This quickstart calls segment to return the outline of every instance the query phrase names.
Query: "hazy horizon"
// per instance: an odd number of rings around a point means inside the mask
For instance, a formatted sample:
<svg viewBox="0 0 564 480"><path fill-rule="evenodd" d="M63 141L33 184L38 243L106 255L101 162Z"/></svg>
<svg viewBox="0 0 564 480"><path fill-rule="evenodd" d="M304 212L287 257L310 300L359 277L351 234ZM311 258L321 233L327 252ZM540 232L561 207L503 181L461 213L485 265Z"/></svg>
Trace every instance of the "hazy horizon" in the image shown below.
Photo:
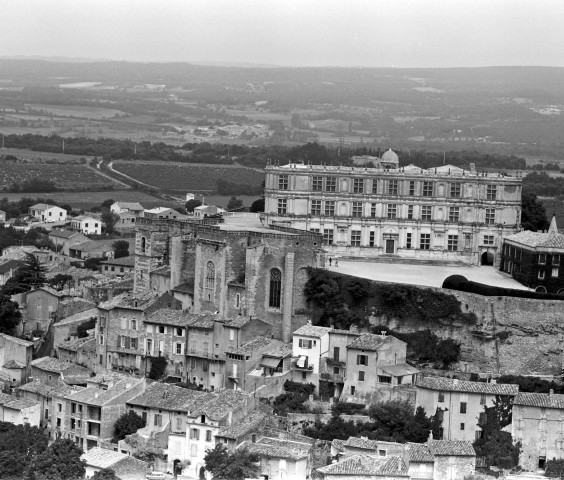
<svg viewBox="0 0 564 480"><path fill-rule="evenodd" d="M288 67L370 67L437 68L495 66L533 66L564 67L562 48L564 44L564 2L553 0L416 0L274 0L266 2L259 0L169 0L165 2L153 0L94 0L87 2L72 0L44 0L40 2L0 0L3 13L0 22L3 39L0 45L0 57L51 57L138 62L171 62L217 64L240 64Z"/></svg>

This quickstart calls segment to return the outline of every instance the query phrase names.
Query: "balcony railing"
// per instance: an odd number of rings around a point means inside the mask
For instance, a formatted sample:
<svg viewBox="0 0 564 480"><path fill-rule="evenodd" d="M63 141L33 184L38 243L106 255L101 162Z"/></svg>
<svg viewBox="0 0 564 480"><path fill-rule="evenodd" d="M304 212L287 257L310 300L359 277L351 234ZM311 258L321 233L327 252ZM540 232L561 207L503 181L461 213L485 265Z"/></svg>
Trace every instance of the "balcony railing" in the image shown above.
<svg viewBox="0 0 564 480"><path fill-rule="evenodd" d="M313 369L313 365L309 365L307 361L301 366L300 365L299 366L297 361L293 361L291 365L292 365L292 369L298 370L301 371L312 371Z"/></svg>

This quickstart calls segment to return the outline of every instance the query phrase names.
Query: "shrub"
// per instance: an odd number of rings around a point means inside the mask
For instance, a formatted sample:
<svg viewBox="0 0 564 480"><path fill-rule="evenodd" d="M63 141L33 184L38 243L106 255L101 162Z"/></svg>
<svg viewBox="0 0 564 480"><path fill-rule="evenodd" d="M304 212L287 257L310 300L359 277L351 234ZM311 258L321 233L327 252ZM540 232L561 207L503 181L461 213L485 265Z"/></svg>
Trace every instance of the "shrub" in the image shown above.
<svg viewBox="0 0 564 480"><path fill-rule="evenodd" d="M165 373L167 365L167 361L164 357L158 356L160 357L149 357L151 361L151 366L149 374L149 378L154 380L158 380L163 377Z"/></svg>
<svg viewBox="0 0 564 480"><path fill-rule="evenodd" d="M78 338L84 338L88 336L87 330L89 330L95 328L97 320L96 317L91 317L90 319L84 322L83 322L77 326L77 334Z"/></svg>

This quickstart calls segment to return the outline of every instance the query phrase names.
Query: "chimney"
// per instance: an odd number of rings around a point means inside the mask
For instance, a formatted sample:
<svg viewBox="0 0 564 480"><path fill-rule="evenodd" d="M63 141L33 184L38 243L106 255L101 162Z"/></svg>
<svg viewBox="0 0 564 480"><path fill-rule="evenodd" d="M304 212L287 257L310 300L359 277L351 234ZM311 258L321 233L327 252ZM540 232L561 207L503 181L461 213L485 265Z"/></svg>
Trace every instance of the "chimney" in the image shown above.
<svg viewBox="0 0 564 480"><path fill-rule="evenodd" d="M433 433L431 429L429 432L429 436L427 441L427 445L429 449L433 440Z"/></svg>
<svg viewBox="0 0 564 480"><path fill-rule="evenodd" d="M497 384L497 380L492 378L490 381L491 384Z"/></svg>
<svg viewBox="0 0 564 480"><path fill-rule="evenodd" d="M549 397L553 396L554 394L554 389L550 389L549 392Z"/></svg>
<svg viewBox="0 0 564 480"><path fill-rule="evenodd" d="M99 396L99 392L95 392L94 396L96 397L94 398L98 398Z"/></svg>
<svg viewBox="0 0 564 480"><path fill-rule="evenodd" d="M381 333L381 337L384 338L386 337L386 332L387 331L383 330L379 333Z"/></svg>

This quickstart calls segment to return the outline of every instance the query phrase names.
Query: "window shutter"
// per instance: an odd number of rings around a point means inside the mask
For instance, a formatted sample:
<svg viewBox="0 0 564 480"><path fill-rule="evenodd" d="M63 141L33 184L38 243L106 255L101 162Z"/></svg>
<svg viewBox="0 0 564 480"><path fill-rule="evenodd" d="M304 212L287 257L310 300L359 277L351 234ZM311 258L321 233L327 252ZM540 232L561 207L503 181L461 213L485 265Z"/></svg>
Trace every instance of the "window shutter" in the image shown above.
<svg viewBox="0 0 564 480"><path fill-rule="evenodd" d="M121 320L121 329L127 329L127 319L122 317Z"/></svg>
<svg viewBox="0 0 564 480"><path fill-rule="evenodd" d="M130 337L125 337L125 348L129 349L131 344L131 340Z"/></svg>
<svg viewBox="0 0 564 480"><path fill-rule="evenodd" d="M120 347L121 347L121 335L118 335L117 338L117 346Z"/></svg>

